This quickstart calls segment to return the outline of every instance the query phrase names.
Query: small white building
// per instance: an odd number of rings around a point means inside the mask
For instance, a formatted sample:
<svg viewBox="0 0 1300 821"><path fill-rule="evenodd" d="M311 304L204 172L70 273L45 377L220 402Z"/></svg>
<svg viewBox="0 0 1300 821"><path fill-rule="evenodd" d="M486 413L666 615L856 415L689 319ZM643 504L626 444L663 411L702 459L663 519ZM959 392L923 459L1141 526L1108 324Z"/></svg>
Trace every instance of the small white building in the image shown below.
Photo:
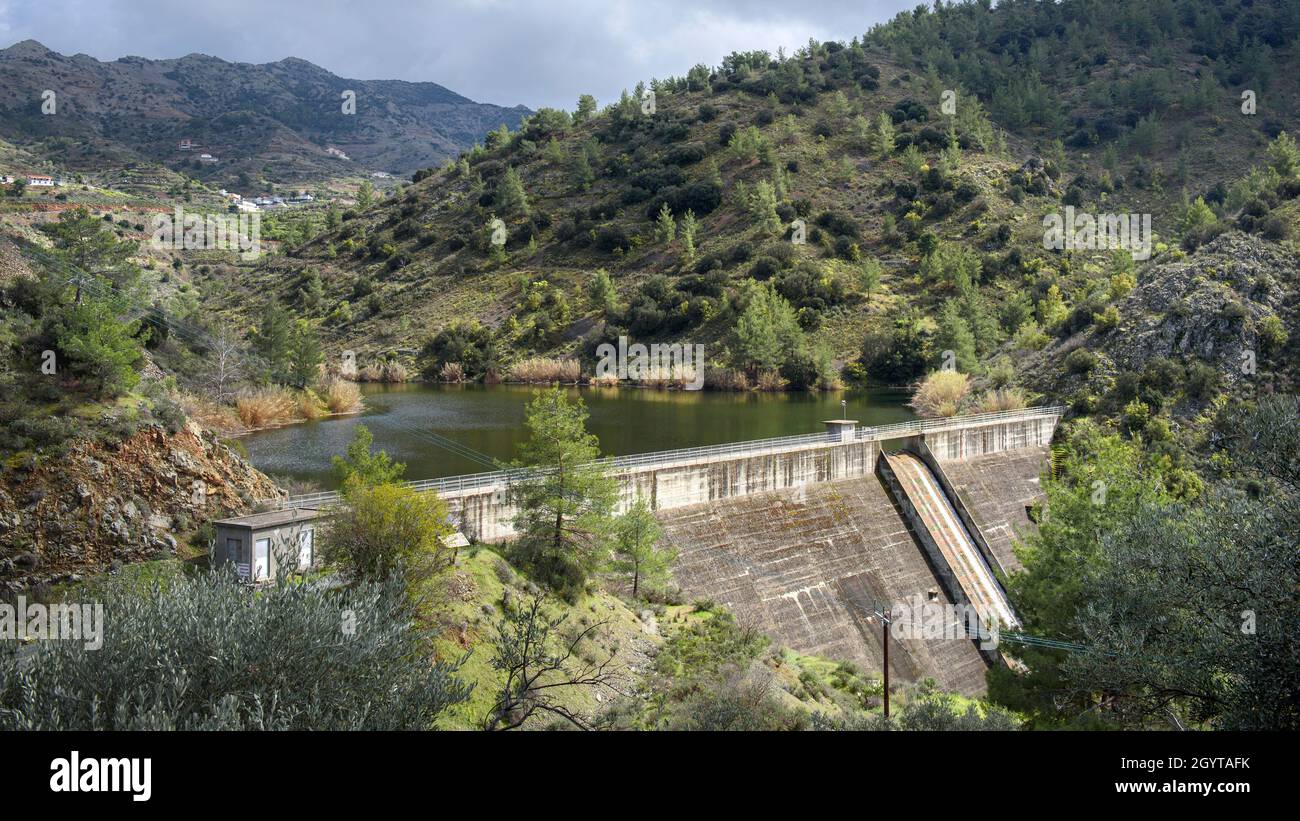
<svg viewBox="0 0 1300 821"><path fill-rule="evenodd" d="M233 563L239 578L256 582L273 578L279 568L306 571L318 564L315 552L315 532L321 517L316 509L292 508L215 521L216 540L212 558L214 564Z"/></svg>
<svg viewBox="0 0 1300 821"><path fill-rule="evenodd" d="M30 187L51 187L55 186L55 181L52 177L43 175L28 175L26 183Z"/></svg>

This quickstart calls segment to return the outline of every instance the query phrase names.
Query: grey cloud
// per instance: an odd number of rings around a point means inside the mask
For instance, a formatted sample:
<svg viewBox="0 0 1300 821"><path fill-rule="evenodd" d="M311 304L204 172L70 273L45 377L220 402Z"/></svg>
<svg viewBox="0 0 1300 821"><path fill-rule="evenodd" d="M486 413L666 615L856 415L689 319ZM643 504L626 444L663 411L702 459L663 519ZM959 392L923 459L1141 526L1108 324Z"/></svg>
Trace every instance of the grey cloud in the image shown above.
<svg viewBox="0 0 1300 821"><path fill-rule="evenodd" d="M83 52L105 60L131 54L158 59L198 52L242 62L270 62L289 56L301 57L347 78L430 80L479 101L511 105L572 107L579 93L593 93L604 103L641 80L684 73L697 62L715 65L731 50L796 48L810 38L847 40L915 5L917 0L803 3L771 0L704 2L680 0L557 0L545 3L516 0L444 0L440 2L304 0L227 0L213 4L188 4L165 0L0 0L0 33L10 42L31 37L62 53Z"/></svg>

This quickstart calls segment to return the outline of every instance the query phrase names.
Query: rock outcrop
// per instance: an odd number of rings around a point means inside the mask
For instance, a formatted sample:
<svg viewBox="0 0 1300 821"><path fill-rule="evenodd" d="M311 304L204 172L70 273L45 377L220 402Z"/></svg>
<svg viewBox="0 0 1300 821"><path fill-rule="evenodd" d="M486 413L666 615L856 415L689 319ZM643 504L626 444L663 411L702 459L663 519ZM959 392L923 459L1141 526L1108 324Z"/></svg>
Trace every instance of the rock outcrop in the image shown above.
<svg viewBox="0 0 1300 821"><path fill-rule="evenodd" d="M0 480L0 593L67 579L70 575L103 570L115 564L174 554L179 539L212 517L249 512L257 500L277 497L281 492L271 480L217 440L214 435L191 422L174 435L155 424L114 445L80 440L60 459L40 462L30 459L8 464Z"/></svg>
<svg viewBox="0 0 1300 821"><path fill-rule="evenodd" d="M1016 364L1023 382L1054 400L1068 401L1082 390L1102 394L1121 371L1139 372L1159 356L1185 365L1198 361L1214 369L1223 390L1291 390L1290 351L1273 351L1259 333L1263 319L1273 314L1292 328L1297 311L1297 268L1300 262L1290 250L1252 235L1231 231L1215 239L1188 258L1155 262L1140 273L1137 288L1116 302L1120 323L1110 328L1092 325L1067 338L1056 340ZM1068 367L1068 355L1081 347L1095 355L1095 365L1085 372ZM1188 417L1200 408L1183 408Z"/></svg>

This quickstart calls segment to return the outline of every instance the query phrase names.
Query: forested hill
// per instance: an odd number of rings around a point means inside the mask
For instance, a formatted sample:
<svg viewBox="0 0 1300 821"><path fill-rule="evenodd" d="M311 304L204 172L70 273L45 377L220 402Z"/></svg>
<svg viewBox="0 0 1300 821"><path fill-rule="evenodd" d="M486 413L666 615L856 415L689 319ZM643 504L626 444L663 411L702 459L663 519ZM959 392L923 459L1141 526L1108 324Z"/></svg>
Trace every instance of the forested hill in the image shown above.
<svg viewBox="0 0 1300 821"><path fill-rule="evenodd" d="M1289 232L1288 196L1263 172L1271 139L1295 128L1297 4L1081 1L1058 3L963 4L907 13L848 43L812 43L790 56L751 51L635 88L604 109L585 96L572 113L544 108L515 131L498 131L452 164L418 173L415 185L370 209L334 214L326 231L295 253L236 279L221 300L231 310L272 295L319 324L328 344L376 358L434 340L416 364L432 374L453 357L472 378L526 356L586 353L617 335L702 342L716 365L752 375L779 370L787 385L829 383L843 364L844 378L903 384L937 365L943 350L956 350L962 367L979 374L1015 340L1040 348L1045 338L1068 338L1128 292L1135 265L1106 250L1045 250L1043 216L1065 210L1152 214L1154 262L1170 262L1221 230L1266 231L1271 243ZM776 341L737 338L740 314L757 303ZM472 319L483 325L433 339L446 325ZM792 242L794 221L805 221L807 244ZM504 247L492 244L494 218L502 220Z"/></svg>

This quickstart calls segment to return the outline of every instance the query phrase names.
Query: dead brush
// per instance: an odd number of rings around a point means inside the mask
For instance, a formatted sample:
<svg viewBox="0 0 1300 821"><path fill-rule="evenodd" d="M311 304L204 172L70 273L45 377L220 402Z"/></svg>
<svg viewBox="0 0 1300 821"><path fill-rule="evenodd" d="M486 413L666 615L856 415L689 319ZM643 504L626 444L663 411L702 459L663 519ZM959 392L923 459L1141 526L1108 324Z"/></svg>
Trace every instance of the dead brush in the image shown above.
<svg viewBox="0 0 1300 821"><path fill-rule="evenodd" d="M262 428L296 421L299 417L298 402L292 391L282 387L266 387L246 391L235 398L235 411L242 423L249 428Z"/></svg>

